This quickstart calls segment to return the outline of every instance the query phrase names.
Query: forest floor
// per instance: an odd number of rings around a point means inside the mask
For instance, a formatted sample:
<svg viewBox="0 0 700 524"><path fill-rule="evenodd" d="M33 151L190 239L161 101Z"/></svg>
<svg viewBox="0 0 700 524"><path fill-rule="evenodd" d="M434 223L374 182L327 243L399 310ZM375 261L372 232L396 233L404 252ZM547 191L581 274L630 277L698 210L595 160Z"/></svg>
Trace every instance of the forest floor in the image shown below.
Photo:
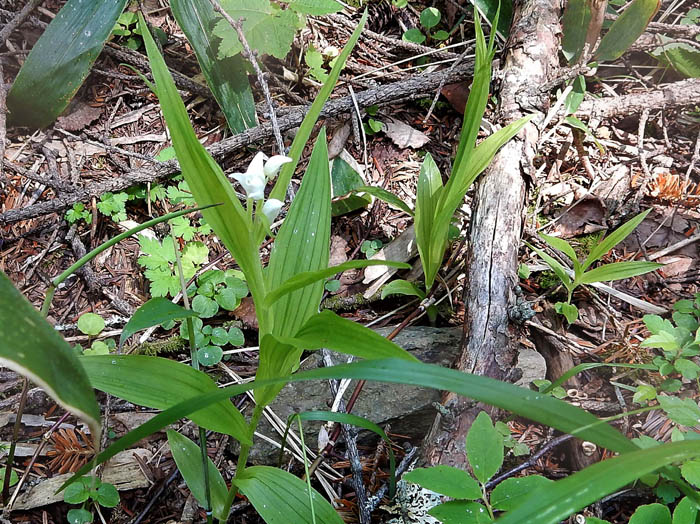
<svg viewBox="0 0 700 524"><path fill-rule="evenodd" d="M586 76L585 97L579 114L594 136L576 129L557 111L542 130L528 187L521 239L545 250L539 232L569 240L581 259L607 233L644 209L653 209L637 229L605 257L603 261L651 260L666 264L656 272L610 283L611 288L578 287L573 298L580 315L569 327L551 309L567 296L553 272L524 244L518 248L520 288L536 315L515 326L516 342L523 351L536 352L554 340L571 365L587 362L637 364L651 362L657 351L639 345L650 334L642 319L645 314L669 315L675 303L700 293L700 99L673 107L644 103L645 98L684 78L649 55L658 45L655 32L646 32L621 59L601 65ZM104 51L64 116L46 129L8 128L0 192L0 267L31 302L40 308L50 280L95 246L136 224L193 203L177 174L143 182L128 177L151 164L170 145L157 99L124 60ZM384 187L412 206L422 158L429 152L446 177L457 146L470 81L465 73L459 82L445 85L433 111L429 111L439 86L428 79L425 89L362 108L343 113L325 120L335 161L333 184L336 198L358 183ZM157 226L147 233L157 242L128 238L99 255L82 274L70 278L58 289L48 318L71 344L88 350L95 340L116 340L130 315L167 283L148 281L142 257L166 249L167 226ZM414 74L430 75L453 64L472 37L473 17L465 2L451 1L443 5L441 27L457 29L444 44L433 40L421 45L401 40L404 30L420 26L418 2L401 9L383 0L370 3L368 29L351 55L333 97L398 85ZM104 514L106 523L200 522L203 514L179 476L162 432L139 443L140 457L125 467L120 505ZM356 202L335 198L330 263L371 257L383 249L391 250L389 258L416 262L410 215L378 200ZM359 16L357 8L342 14L309 18L285 60L265 59L272 96L281 117L314 100L327 65L308 66L308 48L330 53L344 45ZM393 275L353 270L327 282L323 306L372 327L396 326L412 314L417 304L408 297L379 298L378 291ZM634 388L644 384L660 385L658 374L602 367L585 371L565 384L561 397L603 417L635 409ZM257 336L254 309L244 290L233 312L219 307L205 323L237 334L221 344L223 359L206 370L221 385L254 377L257 359ZM423 314L414 324L457 330L464 323L463 283L472 191L454 219L453 241L441 273L447 280L435 319ZM38 486L85 463L94 451L78 420L68 416L32 465L27 486ZM192 282L209 270L236 270L235 262L196 214L179 220L173 230L182 248L200 249ZM164 1L146 1L149 22L169 37L163 49L169 68L200 82L197 60ZM19 472L27 466L44 434L64 412L38 390L32 390L20 437ZM209 147L231 135L213 97L179 88L201 142ZM10 84L41 30L34 21L48 22L63 2L48 0L10 38L12 52L2 55L5 82ZM351 466L340 447L327 462L326 480L346 521L356 521L356 494L347 480ZM160 329L133 337L126 349L185 361L189 355L178 329ZM153 412L101 394L109 441L122 435L151 416ZM625 523L638 505L658 500L653 491L640 486L626 490L585 514ZM676 426L660 409L622 419L618 426L629 436L669 441ZM506 462L514 468L553 439L550 429L516 418L508 422L514 439L528 448ZM0 441L9 441L22 382L18 375L0 369ZM359 448L369 494L374 493L387 477L386 450L372 443ZM556 446L531 462L525 471L556 479L566 476L577 466ZM273 136L229 150L219 160L226 173L244 171L256 150L274 153ZM29 505L12 513L11 522L64 522L65 503ZM211 434L208 452L228 480L235 466L235 450L224 436ZM697 2L664 2L654 21L680 25ZM585 110L597 101L636 95L642 102L599 117ZM97 313L107 324L96 338L82 333L76 323L84 313ZM533 378L556 380L563 364L548 367L535 358ZM389 431L399 458L421 440ZM698 400L697 380L675 375L681 382L679 395ZM245 500L236 502L236 522L258 521ZM267 111L258 85L253 85L261 122ZM303 160L292 183L297 188L307 160ZM552 108L565 85L551 89ZM125 39L115 38L109 46L124 49ZM132 51L132 65L147 73ZM192 436L194 429L178 423L177 428ZM282 134L288 147L295 128ZM250 401L244 396L233 401L243 407ZM294 472L304 472L299 461L290 466ZM486 122L481 131L487 137L492 127ZM101 195L94 192L101 187L115 188ZM72 199L77 187L84 199ZM485 119L495 112L495 99Z"/></svg>

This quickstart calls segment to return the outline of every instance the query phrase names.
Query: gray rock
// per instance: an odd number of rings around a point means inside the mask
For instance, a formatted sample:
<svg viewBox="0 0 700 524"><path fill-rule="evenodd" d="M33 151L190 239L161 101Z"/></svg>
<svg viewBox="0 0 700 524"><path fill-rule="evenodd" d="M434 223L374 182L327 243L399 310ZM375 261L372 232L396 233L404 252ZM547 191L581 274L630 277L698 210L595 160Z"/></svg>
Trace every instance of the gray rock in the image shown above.
<svg viewBox="0 0 700 524"><path fill-rule="evenodd" d="M522 376L515 384L522 387L528 388L530 383L535 380L545 379L547 368L546 359L538 352L533 349L521 347L518 356L516 367L522 370Z"/></svg>
<svg viewBox="0 0 700 524"><path fill-rule="evenodd" d="M391 432L411 438L422 438L432 423L435 410L431 404L440 400L440 390L405 385L367 382L353 410L354 414L364 417L383 427L391 423ZM462 328L434 328L418 326L405 329L393 340L423 362L445 366L450 366L458 354ZM284 421L291 413L312 410L328 410L332 397L327 381L319 382L301 382L289 384L283 389L270 407ZM274 464L280 451L272 445L257 437L249 457L250 462L256 464ZM321 423L314 422L304 422L305 443L316 450L318 433ZM263 417L257 431L280 443L281 439ZM314 352L302 365L301 369L313 369L318 367L321 357L320 352ZM339 364L347 360L347 355L333 354L333 361ZM392 328L384 328L377 331L385 336L391 332ZM352 384L345 395L346 402L354 388Z"/></svg>

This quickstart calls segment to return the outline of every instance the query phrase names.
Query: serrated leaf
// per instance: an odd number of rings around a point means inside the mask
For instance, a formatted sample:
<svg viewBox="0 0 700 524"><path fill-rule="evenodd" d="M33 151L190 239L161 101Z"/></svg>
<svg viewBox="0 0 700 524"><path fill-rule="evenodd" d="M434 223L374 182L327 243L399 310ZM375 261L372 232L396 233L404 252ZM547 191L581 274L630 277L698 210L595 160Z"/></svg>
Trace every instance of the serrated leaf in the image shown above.
<svg viewBox="0 0 700 524"><path fill-rule="evenodd" d="M8 124L16 126L45 127L63 112L88 75L92 65L99 55L127 1L115 0L108 2L100 0L69 0L61 9L35 44L19 72L7 96L7 107L9 111Z"/></svg>
<svg viewBox="0 0 700 524"><path fill-rule="evenodd" d="M271 55L279 59L284 59L289 51L296 31L297 15L291 9L283 10L274 8L268 0L224 0L219 3L229 15L235 20L243 19L242 28L249 46L261 55ZM227 21L222 18L215 25L213 32L221 41L217 57L222 60L239 54L243 49L236 32Z"/></svg>
<svg viewBox="0 0 700 524"><path fill-rule="evenodd" d="M402 477L404 481L418 484L424 488L452 498L474 500L481 498L482 494L478 482L465 471L451 466L443 465L426 468L417 468L407 473Z"/></svg>
<svg viewBox="0 0 700 524"><path fill-rule="evenodd" d="M503 438L494 427L490 418L486 413L482 411L478 415L474 421L467 435L466 444L467 456L473 472L476 479L483 483L487 481L498 472L502 465L504 456L503 443Z"/></svg>
<svg viewBox="0 0 700 524"><path fill-rule="evenodd" d="M661 407L670 419L679 424L690 427L697 426L700 422L700 409L696 403L691 399L687 398L683 399L674 396L660 395L657 398Z"/></svg>

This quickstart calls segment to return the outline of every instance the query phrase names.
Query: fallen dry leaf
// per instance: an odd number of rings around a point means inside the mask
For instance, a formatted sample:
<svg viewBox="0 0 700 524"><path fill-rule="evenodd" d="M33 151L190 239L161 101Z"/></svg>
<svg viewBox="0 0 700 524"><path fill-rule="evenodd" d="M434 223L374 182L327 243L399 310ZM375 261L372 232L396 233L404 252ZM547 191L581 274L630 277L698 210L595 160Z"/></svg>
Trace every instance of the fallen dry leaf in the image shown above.
<svg viewBox="0 0 700 524"><path fill-rule="evenodd" d="M606 214L606 208L602 201L597 197L590 195L579 202L571 208L564 212L560 219L555 226L555 232L562 238L570 238L582 234L589 234L593 232L598 231L604 226L604 221Z"/></svg>
<svg viewBox="0 0 700 524"><path fill-rule="evenodd" d="M425 145L430 139L427 135L398 120L389 119L383 122L383 130L388 137L399 147L403 149L408 148L419 148Z"/></svg>

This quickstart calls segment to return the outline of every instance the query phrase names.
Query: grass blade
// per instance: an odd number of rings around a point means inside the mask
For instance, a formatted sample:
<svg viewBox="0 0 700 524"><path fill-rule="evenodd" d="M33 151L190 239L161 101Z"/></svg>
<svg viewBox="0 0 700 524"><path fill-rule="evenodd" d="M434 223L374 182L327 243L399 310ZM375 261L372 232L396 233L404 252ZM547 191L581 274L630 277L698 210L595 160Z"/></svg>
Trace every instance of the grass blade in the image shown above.
<svg viewBox="0 0 700 524"><path fill-rule="evenodd" d="M586 270L592 264L601 258L606 254L614 247L628 236L646 217L651 211L651 207L645 211L639 214L621 226L606 237L592 249L582 266L582 270Z"/></svg>
<svg viewBox="0 0 700 524"><path fill-rule="evenodd" d="M537 490L525 501L496 521L499 524L520 524L526 522L536 522L540 524L555 524L560 522L571 514L645 475L674 462L678 462L700 456L700 441L686 441L661 445L648 449L635 451L597 463L573 475L545 486Z"/></svg>
<svg viewBox="0 0 700 524"><path fill-rule="evenodd" d="M642 261L631 261L629 262L621 262L606 264L588 271L582 275L580 281L584 284L588 284L623 279L651 272L663 266L664 264Z"/></svg>
<svg viewBox="0 0 700 524"><path fill-rule="evenodd" d="M555 249L561 252L567 256L571 261L574 265L575 268L580 267L580 263L574 250L570 244L563 239L555 237L541 233L539 233L540 238L541 238L548 244Z"/></svg>

